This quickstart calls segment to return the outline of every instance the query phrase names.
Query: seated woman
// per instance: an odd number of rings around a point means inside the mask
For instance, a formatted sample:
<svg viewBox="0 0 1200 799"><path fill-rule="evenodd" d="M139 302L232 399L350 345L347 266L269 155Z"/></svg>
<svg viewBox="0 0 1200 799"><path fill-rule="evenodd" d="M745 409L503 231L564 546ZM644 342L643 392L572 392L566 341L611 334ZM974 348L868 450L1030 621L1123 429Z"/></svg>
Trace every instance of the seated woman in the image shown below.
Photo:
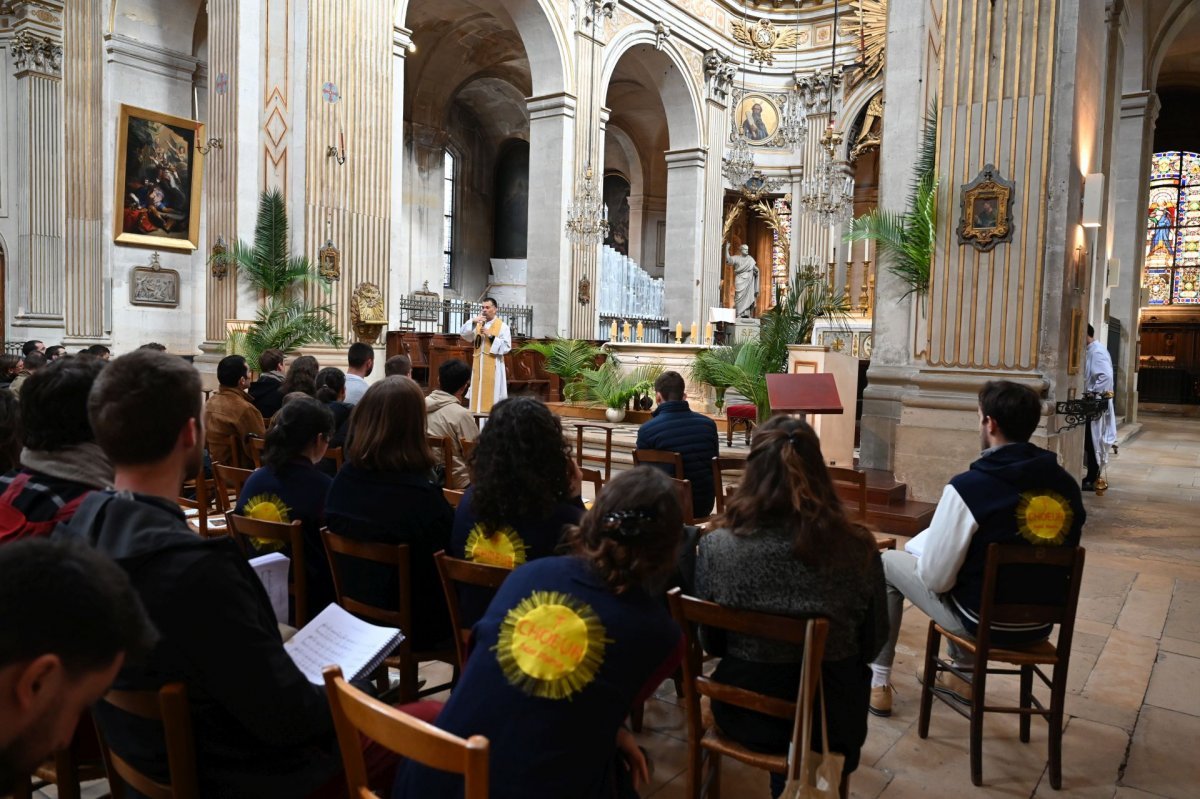
<svg viewBox="0 0 1200 799"><path fill-rule="evenodd" d="M320 402L300 395L288 401L274 416L272 425L266 434L262 468L257 470L245 481L234 512L256 519L288 523L299 519L303 525L307 604L311 617L335 600L332 578L320 531L325 523L325 501L332 480L314 466L324 457L333 425L332 415Z"/></svg>
<svg viewBox="0 0 1200 799"><path fill-rule="evenodd" d="M581 472L570 455L559 419L542 402L530 397L513 397L495 404L479 436L474 453L472 486L465 491L455 514L451 551L456 557L512 569L528 561L554 554L567 527L578 523L585 510L580 496ZM461 598L464 627L483 614L492 593L481 589L463 590Z"/></svg>
<svg viewBox="0 0 1200 799"><path fill-rule="evenodd" d="M402 631L413 640L414 649L431 649L450 642L452 633L444 596L432 554L448 546L454 512L433 480L434 458L427 444L424 395L419 386L407 377L389 377L371 386L355 407L351 417L352 436L345 450L345 464L333 480L326 506L328 525L333 532L358 540L409 545L414 629ZM348 592L377 607L395 608L399 589L394 568L346 558L343 572Z"/></svg>
<svg viewBox="0 0 1200 799"><path fill-rule="evenodd" d="M280 388L280 396L285 397L292 392L299 392L314 397L316 389L315 382L319 367L317 360L312 356L300 356L293 361Z"/></svg>
<svg viewBox="0 0 1200 799"><path fill-rule="evenodd" d="M344 402L346 381L344 371L335 367L325 367L318 372L315 379L316 399L326 405L333 415L334 423L334 434L330 441L330 447L342 447L345 442L350 416L353 406Z"/></svg>
<svg viewBox="0 0 1200 799"><path fill-rule="evenodd" d="M817 435L806 422L792 417L775 416L755 432L743 479L717 524L721 527L700 539L696 571L696 592L700 597L729 607L795 616L820 615L831 620L822 673L828 710L829 748L846 756L844 775L857 768L860 749L866 737L871 662L884 643L888 627L882 568L872 534L848 520L824 464ZM801 651L796 647L759 638L727 634L723 645L705 640L707 650L722 657L713 679L793 701L798 693ZM778 719L713 701L713 719L724 733L756 752L783 753L789 748L792 720ZM771 775L772 796L778 796L784 785L783 775ZM820 734L819 725L814 730L816 749Z"/></svg>
<svg viewBox="0 0 1200 799"><path fill-rule="evenodd" d="M675 564L682 536L682 514L674 489L665 475L649 467L640 467L616 476L568 538L570 555L543 558L512 572L473 631L472 649L460 680L435 724L459 736L484 735L489 739L491 798L564 797L583 799L630 795L616 785L645 782L647 765L630 732L621 726L631 707L647 698L680 661L683 642L660 597ZM462 796L461 778L409 762L401 766L392 799Z"/></svg>

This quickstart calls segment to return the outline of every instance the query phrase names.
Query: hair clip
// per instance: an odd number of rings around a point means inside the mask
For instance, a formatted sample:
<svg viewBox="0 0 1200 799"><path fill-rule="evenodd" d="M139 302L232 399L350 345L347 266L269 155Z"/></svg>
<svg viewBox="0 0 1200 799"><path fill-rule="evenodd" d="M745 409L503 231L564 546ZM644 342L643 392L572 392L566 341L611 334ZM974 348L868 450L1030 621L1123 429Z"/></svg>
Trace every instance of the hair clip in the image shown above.
<svg viewBox="0 0 1200 799"><path fill-rule="evenodd" d="M644 531L646 523L653 521L656 515L647 510L626 510L612 512L603 516L600 521L600 529L608 537L624 539L635 538L641 535Z"/></svg>

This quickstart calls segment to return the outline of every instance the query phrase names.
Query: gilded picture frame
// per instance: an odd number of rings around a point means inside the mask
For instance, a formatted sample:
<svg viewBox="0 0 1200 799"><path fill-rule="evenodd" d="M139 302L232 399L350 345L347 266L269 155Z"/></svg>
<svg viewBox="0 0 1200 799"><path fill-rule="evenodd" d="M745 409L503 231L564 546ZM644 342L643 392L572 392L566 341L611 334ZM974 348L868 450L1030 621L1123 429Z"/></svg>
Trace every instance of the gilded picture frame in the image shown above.
<svg viewBox="0 0 1200 799"><path fill-rule="evenodd" d="M959 245L970 245L980 252L990 251L1003 242L1011 241L1013 233L1012 207L1015 187L1013 182L1004 179L992 164L987 164L975 179L960 188L960 219L957 231Z"/></svg>
<svg viewBox="0 0 1200 799"><path fill-rule="evenodd" d="M762 94L747 94L739 100L735 114L737 129L751 146L772 146L780 126L781 114L778 106L773 100Z"/></svg>
<svg viewBox="0 0 1200 799"><path fill-rule="evenodd" d="M115 178L114 241L119 244L147 246L162 249L190 252L198 249L200 218L203 157L196 146L204 140L204 126L201 122L122 104L118 122Z"/></svg>

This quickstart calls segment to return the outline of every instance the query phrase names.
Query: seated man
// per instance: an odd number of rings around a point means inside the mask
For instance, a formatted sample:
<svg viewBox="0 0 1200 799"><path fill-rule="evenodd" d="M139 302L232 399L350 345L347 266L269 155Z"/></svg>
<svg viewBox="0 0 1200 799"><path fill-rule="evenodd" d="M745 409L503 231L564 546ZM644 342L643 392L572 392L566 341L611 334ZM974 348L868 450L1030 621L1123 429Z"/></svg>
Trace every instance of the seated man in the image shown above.
<svg viewBox="0 0 1200 799"><path fill-rule="evenodd" d="M1085 517L1079 485L1058 463L1056 455L1029 442L1041 416L1041 402L1035 390L1010 381L988 381L978 394L982 456L946 486L929 528L908 543L905 551L883 552L890 629L887 643L872 665L871 713L890 716L894 690L889 680L906 598L950 633L973 638L977 629L987 549L990 543L1039 546L1078 546ZM1041 590L1035 566L1005 570L1007 596L1022 595L1034 603L1051 601ZM1042 625L994 625L990 640L999 645L1022 645L1046 639L1052 628ZM971 684L946 671L938 673L937 685L963 702L971 702ZM969 655L950 643L950 656L960 667L970 669ZM1025 515L1032 503L1043 509L1036 524L1028 522Z"/></svg>
<svg viewBox="0 0 1200 799"><path fill-rule="evenodd" d="M23 358L27 358L32 352L45 352L45 344L40 340L30 340L23 343L21 350Z"/></svg>
<svg viewBox="0 0 1200 799"><path fill-rule="evenodd" d="M103 696L124 664L139 660L154 645L155 633L125 573L110 560L84 545L40 539L31 539L0 548L0 608L21 611L0 613L0 719L0 784L6 791L18 777L28 774L48 756L67 747L84 710Z"/></svg>
<svg viewBox="0 0 1200 799"><path fill-rule="evenodd" d="M142 666L122 668L115 686L124 689L152 689L173 680L187 685L194 729L201 797L305 796L338 773L337 749L327 700L321 688L308 682L284 649L271 605L262 584L230 538L203 539L193 534L175 500L185 479L198 473L202 452L200 375L183 359L149 351L136 351L114 360L96 380L88 408L97 440L115 466L117 492L94 492L59 535L84 539L126 570L161 638ZM93 713L110 747L137 768L165 779L166 758L161 730L103 703Z"/></svg>
<svg viewBox="0 0 1200 799"><path fill-rule="evenodd" d="M39 351L34 351L25 357L22 367L9 387L12 392L19 394L23 386L32 374L36 372L46 365L47 359L43 352Z"/></svg>
<svg viewBox="0 0 1200 799"><path fill-rule="evenodd" d="M58 523L69 520L88 492L109 487L113 484L113 469L105 454L95 443L87 412L88 396L95 380L104 367L97 359L61 359L37 371L24 386L21 403L23 449L20 468L0 478L0 544L32 536L48 536Z"/></svg>
<svg viewBox="0 0 1200 799"><path fill-rule="evenodd" d="M283 368L286 358L282 351L272 348L264 351L259 357L259 364L261 371L260 378L249 386L248 393L252 403L258 410L264 419L274 416L282 405L281 387L285 379Z"/></svg>
<svg viewBox="0 0 1200 799"><path fill-rule="evenodd" d="M479 435L479 429L471 412L462 403L462 398L471 380L471 367L460 359L450 359L439 367L439 388L431 392L425 399L427 415L427 433L432 436L441 436L450 439L453 455L453 464L444 464L446 473L446 486L461 489L470 484L470 472L463 453L461 439L476 440ZM440 451L435 450L434 455L440 464L443 455Z"/></svg>
<svg viewBox="0 0 1200 799"><path fill-rule="evenodd" d="M348 366L346 374L345 396L343 401L352 406L358 403L368 388L366 377L372 373L374 362L374 351L370 346L361 342L354 342L348 349L347 357L348 361Z"/></svg>
<svg viewBox="0 0 1200 799"><path fill-rule="evenodd" d="M250 454L248 440L250 436L265 436L264 418L251 402L245 392L249 379L249 371L245 358L239 355L232 355L224 358L218 363L217 376L220 387L217 393L210 397L204 408L204 425L208 452L212 462L242 468L253 468L253 462Z"/></svg>
<svg viewBox="0 0 1200 799"><path fill-rule="evenodd" d="M684 397L685 384L681 375L673 371L667 371L658 376L654 384L657 405L652 418L639 427L636 443L637 448L677 452L682 456L685 476L691 483L693 499L693 516L700 518L711 514L714 501L714 492L711 462L719 453L719 439L715 421L702 414L692 411Z"/></svg>
<svg viewBox="0 0 1200 799"><path fill-rule="evenodd" d="M400 376L411 377L412 367L411 357L401 354L389 357L385 363L385 377Z"/></svg>

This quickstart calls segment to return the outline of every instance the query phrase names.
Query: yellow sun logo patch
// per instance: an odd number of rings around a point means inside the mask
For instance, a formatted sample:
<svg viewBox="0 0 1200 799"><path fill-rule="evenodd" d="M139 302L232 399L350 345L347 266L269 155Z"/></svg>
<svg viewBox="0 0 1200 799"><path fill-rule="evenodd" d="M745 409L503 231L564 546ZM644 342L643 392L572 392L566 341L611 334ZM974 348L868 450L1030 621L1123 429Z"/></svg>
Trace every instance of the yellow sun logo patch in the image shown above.
<svg viewBox="0 0 1200 799"><path fill-rule="evenodd" d="M611 643L599 618L589 605L563 593L536 591L509 611L501 625L498 642L494 649L502 672L513 686L532 696L550 699L568 699L593 681L603 661L606 644Z"/></svg>
<svg viewBox="0 0 1200 799"><path fill-rule="evenodd" d="M1031 491L1022 494L1017 507L1017 516L1018 530L1024 538L1034 545L1062 545L1070 529L1073 518L1073 510L1068 500L1056 492L1048 491L1035 493Z"/></svg>
<svg viewBox="0 0 1200 799"><path fill-rule="evenodd" d="M511 569L525 563L527 559L527 547L520 535L511 527L503 527L496 531L489 533L482 524L477 524L471 529L464 546L465 558L477 563Z"/></svg>
<svg viewBox="0 0 1200 799"><path fill-rule="evenodd" d="M291 508L277 496L273 494L262 494L253 497L247 501L243 508L243 515L253 519L286 524L290 522ZM273 551L283 549L283 545L277 541L266 539L254 538L253 542L256 549L260 551Z"/></svg>

